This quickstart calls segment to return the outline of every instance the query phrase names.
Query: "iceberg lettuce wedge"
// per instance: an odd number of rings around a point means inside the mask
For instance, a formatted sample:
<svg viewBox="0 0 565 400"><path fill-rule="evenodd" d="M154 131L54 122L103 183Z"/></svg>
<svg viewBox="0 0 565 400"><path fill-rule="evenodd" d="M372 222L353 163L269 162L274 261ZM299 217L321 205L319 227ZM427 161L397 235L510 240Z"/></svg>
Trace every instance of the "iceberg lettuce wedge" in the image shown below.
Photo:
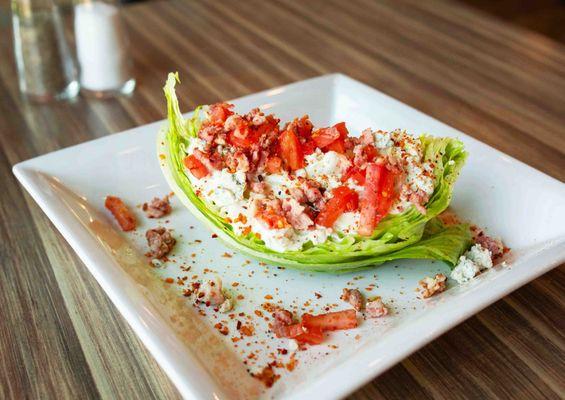
<svg viewBox="0 0 565 400"><path fill-rule="evenodd" d="M237 235L226 221L196 195L183 164L189 142L196 137L200 126L200 107L196 109L191 118L185 120L181 113L175 91L178 74L169 74L164 90L167 101L168 117L168 126L160 132L158 144L163 172L168 182L185 206L233 249L265 262L303 270L334 273L348 272L372 267L392 260L404 258L437 259L453 265L472 242L469 226L463 224L446 227L435 217L447 208L451 200L453 187L467 156L462 143L458 140L450 138L437 138L425 135L420 138L424 148L424 158L434 160L435 189L426 206L426 214L422 214L413 207L400 214L388 216L380 222L372 236L342 235L331 237L324 243L314 246L308 241L300 251L274 252L252 233L245 236Z"/></svg>

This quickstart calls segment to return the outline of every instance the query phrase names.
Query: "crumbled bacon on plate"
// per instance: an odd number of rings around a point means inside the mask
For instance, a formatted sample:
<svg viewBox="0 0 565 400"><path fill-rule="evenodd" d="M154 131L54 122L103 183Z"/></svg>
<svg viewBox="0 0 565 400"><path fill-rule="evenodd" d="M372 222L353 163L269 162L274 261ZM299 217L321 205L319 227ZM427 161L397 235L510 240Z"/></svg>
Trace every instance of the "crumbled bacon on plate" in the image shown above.
<svg viewBox="0 0 565 400"><path fill-rule="evenodd" d="M349 303L357 312L363 309L365 305L365 302L362 294L358 289L354 289L344 288L340 299L344 301Z"/></svg>
<svg viewBox="0 0 565 400"><path fill-rule="evenodd" d="M131 211L119 197L111 196L107 196L105 200L105 206L112 214L120 226L123 231L130 231L136 229L136 219L134 215Z"/></svg>
<svg viewBox="0 0 565 400"><path fill-rule="evenodd" d="M146 237L149 248L147 255L152 258L161 259L170 253L176 242L176 241L172 236L170 231L166 228L162 227L157 227L159 228L149 229L146 233Z"/></svg>
<svg viewBox="0 0 565 400"><path fill-rule="evenodd" d="M370 299L366 304L365 311L366 309L366 316L369 318L379 318L388 315L389 310L383 302L380 296Z"/></svg>
<svg viewBox="0 0 565 400"><path fill-rule="evenodd" d="M447 277L443 274L437 274L433 277L426 277L419 281L419 287L421 294L421 298L428 298L434 295L445 291L446 287L446 283Z"/></svg>
<svg viewBox="0 0 565 400"><path fill-rule="evenodd" d="M143 204L142 209L146 214L147 218L160 218L164 216L169 214L172 210L169 199L168 195L161 199L157 197L153 198L151 202Z"/></svg>
<svg viewBox="0 0 565 400"><path fill-rule="evenodd" d="M253 377L260 380L265 386L269 388L273 386L276 381L280 378L280 375L276 374L275 373L273 369L273 365L269 364L260 371L261 372L256 373L252 373Z"/></svg>

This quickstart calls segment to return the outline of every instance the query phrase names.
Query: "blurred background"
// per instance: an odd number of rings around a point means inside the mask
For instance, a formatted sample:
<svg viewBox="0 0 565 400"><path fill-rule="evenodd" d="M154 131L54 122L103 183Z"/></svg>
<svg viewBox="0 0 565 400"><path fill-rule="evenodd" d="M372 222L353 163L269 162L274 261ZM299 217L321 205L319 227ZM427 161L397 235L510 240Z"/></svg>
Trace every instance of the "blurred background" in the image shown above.
<svg viewBox="0 0 565 400"><path fill-rule="evenodd" d="M13 57L0 60L4 63L11 62L17 65L19 91L31 102L48 102L73 98L81 92L85 97L106 98L132 94L136 85L135 67L129 54L129 37L120 9L141 1L131 0L0 0L0 26L3 46L9 46L8 41L13 41ZM508 23L531 30L565 44L565 0L451 0L461 2L481 13L488 14Z"/></svg>

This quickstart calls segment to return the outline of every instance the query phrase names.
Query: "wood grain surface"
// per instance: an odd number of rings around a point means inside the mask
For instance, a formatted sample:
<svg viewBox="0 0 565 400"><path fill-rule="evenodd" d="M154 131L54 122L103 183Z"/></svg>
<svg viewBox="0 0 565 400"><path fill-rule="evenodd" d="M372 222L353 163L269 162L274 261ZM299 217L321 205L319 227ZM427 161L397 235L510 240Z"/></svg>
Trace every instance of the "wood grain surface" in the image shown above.
<svg viewBox="0 0 565 400"><path fill-rule="evenodd" d="M227 1L154 1L125 6L124 14L133 44L131 52L139 85L132 97L101 101L79 98L72 102L43 105L26 104L18 94L7 0L0 0L0 313L0 399L179 398L178 393L75 254L11 174L12 164L41 154L163 118L165 110L161 88L167 72L178 70L185 79L179 93L185 107L236 97L329 72L343 72L497 148L558 179L565 180L565 47L537 34L505 24L455 2L406 0ZM447 333L351 395L351 399L499 398L504 399L565 398L565 270L562 265L503 299Z"/></svg>

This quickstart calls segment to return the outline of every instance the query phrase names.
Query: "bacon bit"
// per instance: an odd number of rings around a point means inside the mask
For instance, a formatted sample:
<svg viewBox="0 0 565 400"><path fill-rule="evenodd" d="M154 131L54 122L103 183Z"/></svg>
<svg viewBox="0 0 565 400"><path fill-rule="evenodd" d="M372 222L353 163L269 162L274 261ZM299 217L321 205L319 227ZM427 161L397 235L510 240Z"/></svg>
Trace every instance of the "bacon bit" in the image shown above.
<svg viewBox="0 0 565 400"><path fill-rule="evenodd" d="M341 295L340 299L344 301L349 303L357 312L363 309L365 305L364 299L361 293L358 289L352 289L344 288Z"/></svg>
<svg viewBox="0 0 565 400"><path fill-rule="evenodd" d="M225 252L222 256L222 257L227 258L231 258L234 256L228 252Z"/></svg>
<svg viewBox="0 0 565 400"><path fill-rule="evenodd" d="M268 388L272 387L276 381L280 378L280 375L275 374L273 370L273 365L270 364L265 367L264 367L262 371L258 373L252 373L251 375L255 378L259 380Z"/></svg>
<svg viewBox="0 0 565 400"><path fill-rule="evenodd" d="M145 234L150 251L147 254L147 256L159 259L163 259L171 251L177 241L172 237L171 232L167 228L161 227L156 228L147 230L146 235Z"/></svg>
<svg viewBox="0 0 565 400"><path fill-rule="evenodd" d="M255 315L257 315L259 317L263 317L263 315L262 311L258 310L254 310Z"/></svg>
<svg viewBox="0 0 565 400"><path fill-rule="evenodd" d="M251 228L250 226L246 226L242 231L242 233L245 237L246 236L250 233L251 233Z"/></svg>
<svg viewBox="0 0 565 400"><path fill-rule="evenodd" d="M166 283L170 284L174 283L174 279L169 277L170 278L166 278L165 281Z"/></svg>
<svg viewBox="0 0 565 400"><path fill-rule="evenodd" d="M434 278L429 277L425 277L425 278L419 281L419 288L421 291L421 297L425 299L430 297L438 293L445 291L446 287L446 283L447 277L443 274L436 274Z"/></svg>
<svg viewBox="0 0 565 400"><path fill-rule="evenodd" d="M223 335L228 335L229 333L229 328L221 323L218 323L213 326Z"/></svg>
<svg viewBox="0 0 565 400"><path fill-rule="evenodd" d="M268 300L272 300L273 298L273 296L268 294L263 297Z"/></svg>
<svg viewBox="0 0 565 400"><path fill-rule="evenodd" d="M272 303L266 302L261 305L264 310L270 313L272 313L279 309L279 307Z"/></svg>
<svg viewBox="0 0 565 400"><path fill-rule="evenodd" d="M320 293L314 292L315 297L318 299L322 298L322 295Z"/></svg>
<svg viewBox="0 0 565 400"><path fill-rule="evenodd" d="M238 294L236 298L238 299L236 300L243 300L244 298L244 296L240 294Z"/></svg>
<svg viewBox="0 0 565 400"><path fill-rule="evenodd" d="M234 344L235 343L241 340L241 338L237 337L232 337L231 340Z"/></svg>
<svg viewBox="0 0 565 400"><path fill-rule="evenodd" d="M294 358L294 354L293 354L290 359L289 362L285 364L286 369L290 372L292 372L295 368L297 364L297 360Z"/></svg>
<svg viewBox="0 0 565 400"><path fill-rule="evenodd" d="M190 289L184 289L183 292L183 296L185 297L189 297L192 295L193 291Z"/></svg>
<svg viewBox="0 0 565 400"><path fill-rule="evenodd" d="M241 222L242 224L246 224L247 222L247 217L244 215L240 213L239 213L234 222Z"/></svg>
<svg viewBox="0 0 565 400"><path fill-rule="evenodd" d="M239 330L243 335L248 336L253 336L255 329L252 325L246 324L247 325L242 325Z"/></svg>
<svg viewBox="0 0 565 400"><path fill-rule="evenodd" d="M169 200L169 196L165 196L162 200L156 197L152 199L151 203L143 203L142 209L146 214L148 218L160 218L164 216L169 214L172 210Z"/></svg>
<svg viewBox="0 0 565 400"><path fill-rule="evenodd" d="M210 236L213 238L217 238L218 236L218 235L214 233Z"/></svg>
<svg viewBox="0 0 565 400"><path fill-rule="evenodd" d="M378 296L371 299L366 305L366 312L368 318L377 318L382 317L388 315L389 310L384 304L380 296Z"/></svg>
<svg viewBox="0 0 565 400"><path fill-rule="evenodd" d="M107 196L105 200L105 206L112 214L120 226L123 231L130 231L135 229L137 224L136 219L134 215L131 211L120 198L113 196Z"/></svg>
<svg viewBox="0 0 565 400"><path fill-rule="evenodd" d="M272 315L275 320L275 322L281 323L285 325L289 325L293 323L293 318L292 314L289 310L283 309L276 309Z"/></svg>

